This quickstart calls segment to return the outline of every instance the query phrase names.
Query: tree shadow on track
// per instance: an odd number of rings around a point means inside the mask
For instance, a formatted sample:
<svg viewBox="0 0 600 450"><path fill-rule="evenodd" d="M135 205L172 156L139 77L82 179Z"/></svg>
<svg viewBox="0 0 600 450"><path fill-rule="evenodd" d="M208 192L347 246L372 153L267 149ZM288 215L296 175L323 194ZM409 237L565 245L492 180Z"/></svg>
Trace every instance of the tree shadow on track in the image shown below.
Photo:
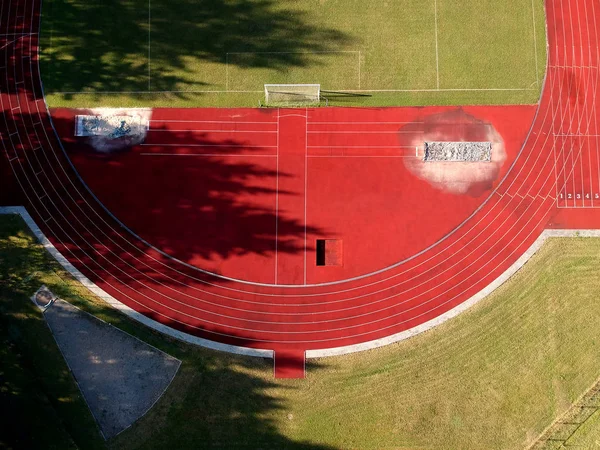
<svg viewBox="0 0 600 450"><path fill-rule="evenodd" d="M0 344L0 365L2 369L0 400L11 412L0 424L0 442L15 448L107 448L119 449L142 448L244 448L322 450L330 447L304 442L295 442L281 433L281 424L296 420L283 397L272 392L276 388L295 389L306 381L286 380L279 382L272 379L272 361L232 355L209 350L175 341L134 322L83 291L50 257L42 246L37 245L21 219L15 216L0 216ZM43 283L62 298L183 361L181 368L165 394L149 412L129 429L107 443L103 442L77 387L40 313L28 297Z"/></svg>
<svg viewBox="0 0 600 450"><path fill-rule="evenodd" d="M54 122L69 157L83 181L91 190L93 197L88 193L53 138L53 149L46 145L43 151L22 153L19 161L22 168L18 173L29 193L30 200L42 199L43 209L47 206L65 234L60 239L68 243L74 238L70 251L78 253L77 245L87 250L80 260L88 260L100 273L86 273L89 277L102 279L100 267L112 268L108 261L114 261L121 271L111 273L137 277L147 269L137 260L145 255L172 266L169 256L217 274L253 281L273 283L275 254L299 255L314 249L312 244L304 245L304 234L325 235L327 230L310 224L283 208L277 209L277 202L304 194L276 189L279 180L298 175L278 172L275 157L253 158L256 152L263 153L274 149L252 148L242 139L220 138L196 132L160 130L160 141L176 143L174 147L144 146L105 155L96 151L82 139L73 137L75 110L61 110L54 113ZM199 157L151 156L158 152L200 151L207 148L216 155ZM165 254L161 254L132 236L121 239L127 233L104 212L98 201L131 231ZM168 283L186 278L176 271L166 271L169 275L153 272L153 280ZM195 277L202 276L199 272L181 265L174 265L182 271ZM95 213L106 219L112 229L102 226ZM35 119L20 115L20 122L28 123ZM219 157L218 152L236 155L240 157ZM98 254L107 260L94 258L92 254Z"/></svg>
<svg viewBox="0 0 600 450"><path fill-rule="evenodd" d="M335 51L351 42L351 37L334 29L314 26L304 12L296 10L292 1L285 4L272 0L211 0L200 2L192 0L127 0L81 1L51 0L44 3L42 19L41 61L46 93L129 91L132 98L139 98L137 91L173 91L207 89L209 85L224 83L226 64L242 67L270 68L281 71L291 67L301 67L318 64L315 53ZM245 56L228 62L227 53L242 52ZM184 91L173 94L185 98Z"/></svg>

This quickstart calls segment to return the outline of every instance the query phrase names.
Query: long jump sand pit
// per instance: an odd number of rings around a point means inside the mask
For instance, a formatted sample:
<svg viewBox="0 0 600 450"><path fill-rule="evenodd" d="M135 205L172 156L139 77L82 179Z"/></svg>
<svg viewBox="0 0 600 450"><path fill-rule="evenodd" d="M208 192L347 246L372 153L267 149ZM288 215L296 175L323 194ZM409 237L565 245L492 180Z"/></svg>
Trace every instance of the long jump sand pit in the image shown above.
<svg viewBox="0 0 600 450"><path fill-rule="evenodd" d="M44 316L65 359L76 380L89 407L106 439L113 437L130 426L148 411L163 394L173 379L182 362L58 298L44 312Z"/></svg>
<svg viewBox="0 0 600 450"><path fill-rule="evenodd" d="M405 159L406 167L414 175L440 190L454 194L462 194L477 196L483 192L492 188L499 175L507 156L503 139L492 124L466 113L462 108L459 108L427 116L422 123L423 134L409 145L423 149L423 158ZM453 144L456 148L452 149Z"/></svg>

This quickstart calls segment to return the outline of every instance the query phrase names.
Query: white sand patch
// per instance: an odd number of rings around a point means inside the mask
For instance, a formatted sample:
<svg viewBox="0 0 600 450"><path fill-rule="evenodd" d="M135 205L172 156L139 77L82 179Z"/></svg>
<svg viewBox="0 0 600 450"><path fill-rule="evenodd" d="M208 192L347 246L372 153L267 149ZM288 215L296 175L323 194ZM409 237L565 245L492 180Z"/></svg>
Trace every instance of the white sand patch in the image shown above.
<svg viewBox="0 0 600 450"><path fill-rule="evenodd" d="M76 134L83 134L85 142L99 152L104 153L109 153L126 149L140 144L144 141L147 134L152 113L152 108L135 108L131 109L119 108L94 108L86 111L86 116L81 116L84 120L80 120L79 129L76 128Z"/></svg>

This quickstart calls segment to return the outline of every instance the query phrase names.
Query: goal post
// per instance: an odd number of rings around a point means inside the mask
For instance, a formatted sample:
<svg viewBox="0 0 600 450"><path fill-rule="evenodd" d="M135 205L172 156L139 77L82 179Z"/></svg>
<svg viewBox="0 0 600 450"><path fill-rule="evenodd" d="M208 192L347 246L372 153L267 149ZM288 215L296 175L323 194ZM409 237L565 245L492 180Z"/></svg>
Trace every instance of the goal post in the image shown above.
<svg viewBox="0 0 600 450"><path fill-rule="evenodd" d="M321 93L320 84L264 84L265 98L266 105L299 105L316 104L320 102L321 98Z"/></svg>

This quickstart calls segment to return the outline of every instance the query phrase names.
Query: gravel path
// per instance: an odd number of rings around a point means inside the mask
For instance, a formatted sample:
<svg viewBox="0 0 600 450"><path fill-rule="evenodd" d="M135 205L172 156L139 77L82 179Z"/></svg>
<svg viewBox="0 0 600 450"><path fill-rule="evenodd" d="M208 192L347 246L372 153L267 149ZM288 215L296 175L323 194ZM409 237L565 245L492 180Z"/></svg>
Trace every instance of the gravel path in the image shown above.
<svg viewBox="0 0 600 450"><path fill-rule="evenodd" d="M61 351L106 439L113 437L128 427L147 412L162 395L173 379L182 362L95 317L59 299L54 302L44 313L47 323L52 331Z"/></svg>

